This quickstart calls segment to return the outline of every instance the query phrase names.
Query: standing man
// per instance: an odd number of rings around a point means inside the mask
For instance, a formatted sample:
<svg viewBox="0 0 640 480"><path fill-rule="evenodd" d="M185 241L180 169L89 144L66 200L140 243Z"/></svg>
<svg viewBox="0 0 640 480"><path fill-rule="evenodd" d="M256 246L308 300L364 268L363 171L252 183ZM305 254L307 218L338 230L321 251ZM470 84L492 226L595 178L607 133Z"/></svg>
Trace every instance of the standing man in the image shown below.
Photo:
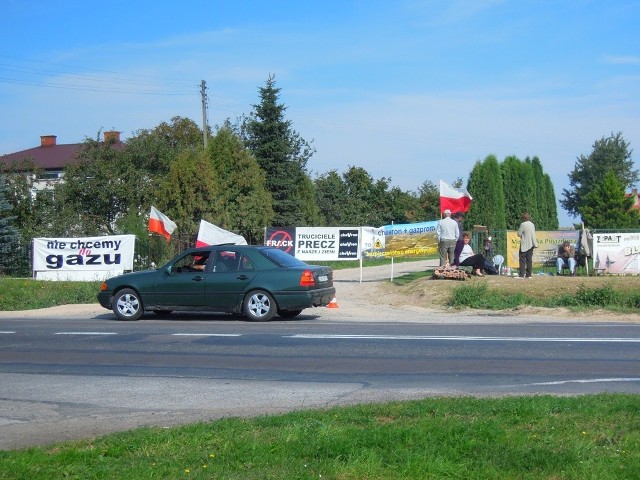
<svg viewBox="0 0 640 480"><path fill-rule="evenodd" d="M439 221L436 230L440 261L440 266L443 266L453 264L455 248L459 235L459 224L451 218L451 211L447 208L444 212L444 218Z"/></svg>
<svg viewBox="0 0 640 480"><path fill-rule="evenodd" d="M533 249L538 247L537 240L535 234L535 227L531 220L530 214L526 212L522 214L522 222L518 230L517 235L521 238L519 257L519 276L515 278L531 278L532 272L532 265Z"/></svg>

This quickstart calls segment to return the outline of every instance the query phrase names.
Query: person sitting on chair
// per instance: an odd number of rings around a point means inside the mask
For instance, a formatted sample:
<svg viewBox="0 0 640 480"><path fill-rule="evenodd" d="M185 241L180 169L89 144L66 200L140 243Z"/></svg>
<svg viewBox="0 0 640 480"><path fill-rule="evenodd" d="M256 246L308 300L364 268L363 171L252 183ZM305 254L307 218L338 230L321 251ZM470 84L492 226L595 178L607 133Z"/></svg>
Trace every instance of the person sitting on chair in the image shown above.
<svg viewBox="0 0 640 480"><path fill-rule="evenodd" d="M562 245L558 248L557 269L557 274L561 275L563 267L569 268L571 276L575 275L576 262L575 257L575 249L568 241L564 241Z"/></svg>
<svg viewBox="0 0 640 480"><path fill-rule="evenodd" d="M486 258L481 254L474 254L474 253L470 245L471 235L468 233L464 233L463 236L464 245L460 254L459 259L459 266L470 266L474 268L474 273L478 276L484 276L483 271L486 262Z"/></svg>

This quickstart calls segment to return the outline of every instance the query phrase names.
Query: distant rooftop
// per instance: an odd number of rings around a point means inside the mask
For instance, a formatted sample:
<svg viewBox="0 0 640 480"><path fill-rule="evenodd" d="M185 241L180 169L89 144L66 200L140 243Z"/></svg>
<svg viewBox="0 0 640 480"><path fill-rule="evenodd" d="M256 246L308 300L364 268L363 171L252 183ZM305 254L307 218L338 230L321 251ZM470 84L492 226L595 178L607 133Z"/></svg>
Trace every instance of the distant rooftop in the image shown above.
<svg viewBox="0 0 640 480"><path fill-rule="evenodd" d="M57 135L44 135L40 137L40 146L4 155L0 156L0 163L9 165L14 163L20 165L25 159L33 159L35 166L47 170L61 170L68 164L78 163L78 153L84 148L84 143L62 144L57 144ZM104 141L113 140L120 145L120 132L116 131L106 131L104 134Z"/></svg>

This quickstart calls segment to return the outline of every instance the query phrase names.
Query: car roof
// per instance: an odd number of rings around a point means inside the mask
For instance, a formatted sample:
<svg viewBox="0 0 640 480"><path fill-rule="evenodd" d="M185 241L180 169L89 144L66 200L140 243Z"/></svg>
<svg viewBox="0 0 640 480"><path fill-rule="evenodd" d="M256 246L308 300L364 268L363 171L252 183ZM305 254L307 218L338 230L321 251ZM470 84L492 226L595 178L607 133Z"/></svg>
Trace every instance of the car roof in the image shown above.
<svg viewBox="0 0 640 480"><path fill-rule="evenodd" d="M269 247L262 245L240 245L229 243L227 244L213 245L201 247L191 248L184 251L181 253L189 253L208 252L222 250L228 250L232 249L241 251L245 250L257 250L274 249L274 247Z"/></svg>

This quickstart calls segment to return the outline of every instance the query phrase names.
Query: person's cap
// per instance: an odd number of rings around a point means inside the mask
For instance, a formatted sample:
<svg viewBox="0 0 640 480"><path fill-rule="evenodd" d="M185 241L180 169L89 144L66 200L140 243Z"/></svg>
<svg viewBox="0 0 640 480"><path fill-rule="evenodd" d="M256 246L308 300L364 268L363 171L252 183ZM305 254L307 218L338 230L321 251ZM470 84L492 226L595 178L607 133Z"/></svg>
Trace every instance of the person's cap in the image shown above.
<svg viewBox="0 0 640 480"><path fill-rule="evenodd" d="M444 213L444 215L450 216L451 214L451 210L447 209L445 209L443 213Z"/></svg>

